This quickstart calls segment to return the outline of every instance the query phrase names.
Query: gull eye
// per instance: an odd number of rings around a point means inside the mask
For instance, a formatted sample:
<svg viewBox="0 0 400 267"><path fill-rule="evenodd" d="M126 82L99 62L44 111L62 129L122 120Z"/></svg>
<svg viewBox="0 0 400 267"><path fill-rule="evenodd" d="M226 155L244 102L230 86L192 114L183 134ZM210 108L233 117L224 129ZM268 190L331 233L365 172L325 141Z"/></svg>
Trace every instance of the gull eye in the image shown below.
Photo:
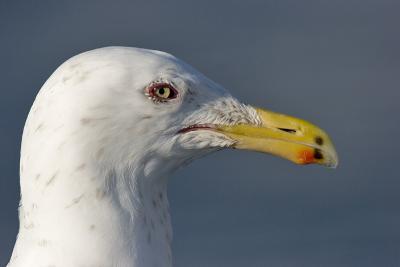
<svg viewBox="0 0 400 267"><path fill-rule="evenodd" d="M148 97L150 98L156 102L165 102L172 99L176 98L178 94L178 92L171 84L167 83L155 83L151 85L150 85L146 91L146 95L150 96Z"/></svg>
<svg viewBox="0 0 400 267"><path fill-rule="evenodd" d="M161 98L168 99L170 97L171 93L171 92L170 88L166 87L159 87L161 88L156 88L155 92L155 96L156 95Z"/></svg>

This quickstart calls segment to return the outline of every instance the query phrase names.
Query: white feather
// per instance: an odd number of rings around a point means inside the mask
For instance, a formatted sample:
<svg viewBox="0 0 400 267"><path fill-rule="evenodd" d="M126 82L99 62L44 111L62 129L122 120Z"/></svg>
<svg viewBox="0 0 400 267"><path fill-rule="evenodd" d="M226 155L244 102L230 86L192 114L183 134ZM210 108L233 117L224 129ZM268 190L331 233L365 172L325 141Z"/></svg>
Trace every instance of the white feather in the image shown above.
<svg viewBox="0 0 400 267"><path fill-rule="evenodd" d="M217 133L206 130L177 134L179 130L189 125L211 123L215 124L260 123L254 109L241 104L230 96L228 92L186 64L171 55L161 52L135 48L109 47L86 52L72 58L59 67L40 90L27 119L23 134L21 154L21 188L20 229L9 267L46 266L132 266L136 267L159 266L172 266L171 246L172 234L166 189L167 179L171 172L189 161L213 151L232 145L232 141ZM156 103L146 96L145 88L154 81L166 81L174 84L179 92L178 97L166 103Z"/></svg>

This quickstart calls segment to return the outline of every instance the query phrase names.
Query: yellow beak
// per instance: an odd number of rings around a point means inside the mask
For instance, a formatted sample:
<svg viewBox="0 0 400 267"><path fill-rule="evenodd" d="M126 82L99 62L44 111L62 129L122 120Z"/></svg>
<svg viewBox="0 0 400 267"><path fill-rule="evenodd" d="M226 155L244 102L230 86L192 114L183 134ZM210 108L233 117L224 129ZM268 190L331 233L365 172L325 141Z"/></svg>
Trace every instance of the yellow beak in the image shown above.
<svg viewBox="0 0 400 267"><path fill-rule="evenodd" d="M338 158L332 142L326 133L318 127L306 121L293 117L256 108L258 114L262 121L262 125L256 125L242 124L230 126L218 126L217 131L221 132L235 141L234 148L258 151L275 155L289 160L298 164L309 164L314 163L335 168L338 164Z"/></svg>

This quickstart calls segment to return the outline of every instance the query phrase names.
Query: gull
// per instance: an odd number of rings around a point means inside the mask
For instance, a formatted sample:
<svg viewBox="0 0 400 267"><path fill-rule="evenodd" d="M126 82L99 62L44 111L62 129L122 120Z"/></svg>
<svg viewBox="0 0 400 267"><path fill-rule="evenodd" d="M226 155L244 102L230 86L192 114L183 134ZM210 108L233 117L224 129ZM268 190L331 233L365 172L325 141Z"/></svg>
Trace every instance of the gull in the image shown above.
<svg viewBox="0 0 400 267"><path fill-rule="evenodd" d="M303 120L241 103L224 88L206 77L186 63L167 53L146 49L123 47L106 47L82 53L66 61L53 73L40 90L31 108L24 128L21 147L20 174L21 196L19 214L20 226L15 246L8 267L112 267L168 267L173 265L171 248L172 231L167 194L168 177L175 170L204 155L226 148L246 149L272 154L299 164L319 164L334 168L339 160L328 134L316 126Z"/></svg>

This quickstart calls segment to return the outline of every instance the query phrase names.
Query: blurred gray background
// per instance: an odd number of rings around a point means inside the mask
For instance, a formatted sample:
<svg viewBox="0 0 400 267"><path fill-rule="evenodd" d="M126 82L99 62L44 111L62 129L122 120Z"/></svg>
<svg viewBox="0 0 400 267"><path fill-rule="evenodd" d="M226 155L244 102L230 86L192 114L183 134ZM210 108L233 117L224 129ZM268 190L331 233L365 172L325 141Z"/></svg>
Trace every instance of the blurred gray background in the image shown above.
<svg viewBox="0 0 400 267"><path fill-rule="evenodd" d="M19 198L18 172L20 140L25 119L35 96L43 83L62 62L79 52L109 45L135 46L167 51L186 61L225 87L244 102L304 118L322 127L331 135L340 156L340 167L335 170L314 166L301 167L268 155L241 151L222 151L195 162L177 173L170 181L169 194L172 210L174 230L174 262L177 267L218 266L400 266L400 177L398 173L400 145L400 1L381 0L293 1L287 0L247 1L18 1L0 0L0 148L0 266L4 266L9 259L18 229L17 209Z"/></svg>

